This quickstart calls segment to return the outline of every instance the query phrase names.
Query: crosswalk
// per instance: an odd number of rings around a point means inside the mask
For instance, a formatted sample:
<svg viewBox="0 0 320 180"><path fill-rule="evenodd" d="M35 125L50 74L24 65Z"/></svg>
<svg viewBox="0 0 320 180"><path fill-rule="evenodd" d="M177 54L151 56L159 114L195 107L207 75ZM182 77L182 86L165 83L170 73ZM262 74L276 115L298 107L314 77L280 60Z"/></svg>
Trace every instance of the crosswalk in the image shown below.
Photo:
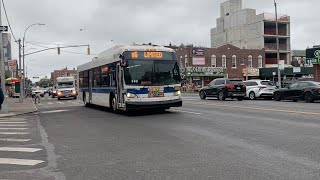
<svg viewBox="0 0 320 180"><path fill-rule="evenodd" d="M55 106L59 105L62 106L60 105L69 106L78 106L83 105L83 102L77 101L42 101L39 103L35 105L40 106Z"/></svg>
<svg viewBox="0 0 320 180"><path fill-rule="evenodd" d="M26 166L30 167L38 165L46 162L40 158L34 158L38 155L34 153L36 153L44 151L44 148L35 146L31 136L32 132L33 124L32 120L25 118L0 118L0 168L3 166L20 166L24 167Z"/></svg>

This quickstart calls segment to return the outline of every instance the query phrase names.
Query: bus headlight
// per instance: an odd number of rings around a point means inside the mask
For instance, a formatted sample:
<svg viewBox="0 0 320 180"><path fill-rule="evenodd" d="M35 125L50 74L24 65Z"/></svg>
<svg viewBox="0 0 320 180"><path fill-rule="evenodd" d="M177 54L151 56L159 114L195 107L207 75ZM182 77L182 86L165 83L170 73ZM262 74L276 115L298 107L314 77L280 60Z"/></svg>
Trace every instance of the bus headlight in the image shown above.
<svg viewBox="0 0 320 180"><path fill-rule="evenodd" d="M61 91L57 91L57 95L62 95L62 92Z"/></svg>
<svg viewBox="0 0 320 180"><path fill-rule="evenodd" d="M130 93L128 93L126 94L127 98L136 98L137 96L137 95Z"/></svg>
<svg viewBox="0 0 320 180"><path fill-rule="evenodd" d="M77 91L76 90L72 90L72 94L77 94Z"/></svg>
<svg viewBox="0 0 320 180"><path fill-rule="evenodd" d="M174 94L174 96L180 96L181 95L181 91L176 91Z"/></svg>

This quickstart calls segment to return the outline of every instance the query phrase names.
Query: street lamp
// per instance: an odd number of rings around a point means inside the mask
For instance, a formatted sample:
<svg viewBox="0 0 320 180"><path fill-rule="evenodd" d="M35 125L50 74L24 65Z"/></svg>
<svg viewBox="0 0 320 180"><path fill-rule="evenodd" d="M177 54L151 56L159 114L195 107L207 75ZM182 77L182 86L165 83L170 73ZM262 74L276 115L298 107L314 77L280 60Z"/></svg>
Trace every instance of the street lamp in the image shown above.
<svg viewBox="0 0 320 180"><path fill-rule="evenodd" d="M46 24L39 23L35 23L33 24L32 24L25 29L23 39L23 54L22 59L23 57L22 61L23 59L23 73L22 80L24 81L21 81L20 86L21 92L21 97L24 93L25 85L24 80L25 82L25 37L28 30L30 28L33 26L40 25L38 26L43 26ZM21 86L22 83L23 86Z"/></svg>
<svg viewBox="0 0 320 180"><path fill-rule="evenodd" d="M278 25L278 21L277 6L276 0L274 0L275 11L276 27L276 34L277 38L276 36L277 50L277 55L278 71L278 78L279 88L283 87L281 85L281 79L280 64L280 60L279 45L279 38Z"/></svg>

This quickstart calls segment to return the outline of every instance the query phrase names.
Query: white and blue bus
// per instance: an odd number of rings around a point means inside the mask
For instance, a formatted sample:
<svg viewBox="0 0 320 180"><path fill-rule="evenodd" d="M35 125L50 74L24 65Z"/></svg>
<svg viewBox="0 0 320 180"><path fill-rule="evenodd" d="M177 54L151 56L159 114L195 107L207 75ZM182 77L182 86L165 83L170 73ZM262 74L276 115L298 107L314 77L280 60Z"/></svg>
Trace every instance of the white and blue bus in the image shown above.
<svg viewBox="0 0 320 180"><path fill-rule="evenodd" d="M173 107L178 107L182 106L181 91L181 80L177 58L174 50L162 46L146 45L119 45L103 52L91 61L78 67L78 96L84 103L87 106L91 104L110 108L114 112L119 111L126 111L140 109L149 109L151 108L164 110Z"/></svg>

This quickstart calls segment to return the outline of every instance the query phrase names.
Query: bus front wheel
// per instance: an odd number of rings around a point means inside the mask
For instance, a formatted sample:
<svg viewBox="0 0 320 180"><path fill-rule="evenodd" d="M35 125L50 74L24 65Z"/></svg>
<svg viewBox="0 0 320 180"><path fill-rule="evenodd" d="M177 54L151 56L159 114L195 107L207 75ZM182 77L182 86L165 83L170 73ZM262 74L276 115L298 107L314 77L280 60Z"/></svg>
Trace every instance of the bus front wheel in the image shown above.
<svg viewBox="0 0 320 180"><path fill-rule="evenodd" d="M110 102L110 108L112 112L117 113L118 109L117 108L117 104L115 96L112 96L112 98Z"/></svg>

